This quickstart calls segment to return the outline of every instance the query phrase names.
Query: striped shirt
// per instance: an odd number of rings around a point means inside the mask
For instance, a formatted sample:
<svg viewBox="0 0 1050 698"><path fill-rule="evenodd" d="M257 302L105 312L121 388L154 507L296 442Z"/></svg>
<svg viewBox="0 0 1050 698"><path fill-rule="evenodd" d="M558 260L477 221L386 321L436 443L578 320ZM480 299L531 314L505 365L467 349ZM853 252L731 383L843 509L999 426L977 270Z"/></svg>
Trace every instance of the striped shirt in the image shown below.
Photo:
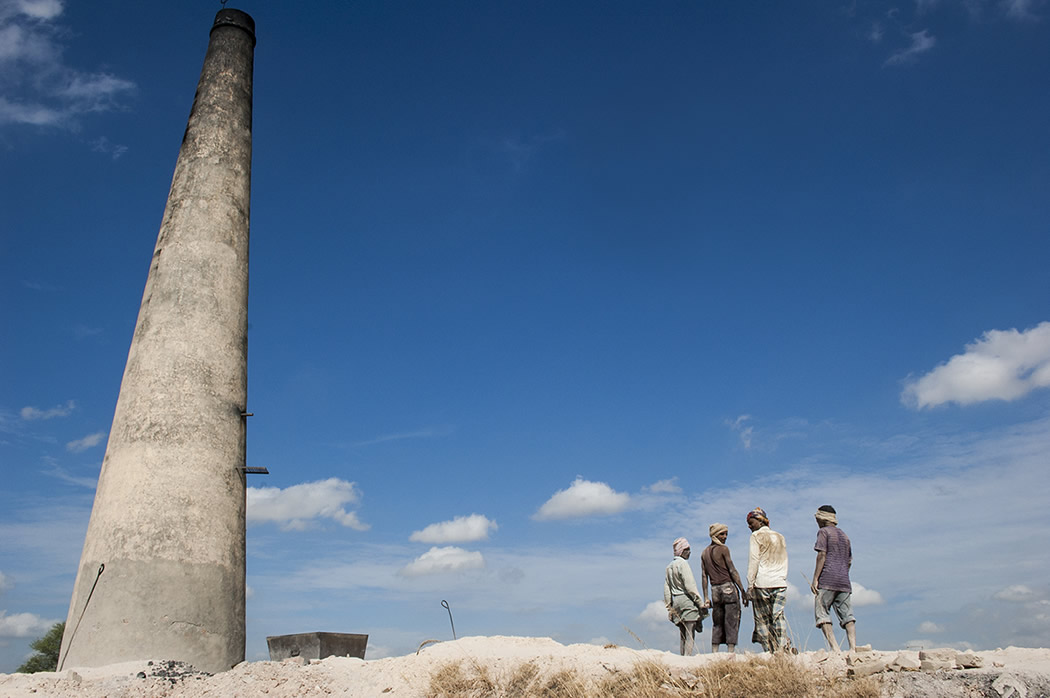
<svg viewBox="0 0 1050 698"><path fill-rule="evenodd" d="M851 545L848 536L835 525L825 525L818 530L816 542L814 547L814 551L826 553L825 561L817 585L818 589L823 589L835 591L851 592L851 584L849 578L849 569L852 558Z"/></svg>

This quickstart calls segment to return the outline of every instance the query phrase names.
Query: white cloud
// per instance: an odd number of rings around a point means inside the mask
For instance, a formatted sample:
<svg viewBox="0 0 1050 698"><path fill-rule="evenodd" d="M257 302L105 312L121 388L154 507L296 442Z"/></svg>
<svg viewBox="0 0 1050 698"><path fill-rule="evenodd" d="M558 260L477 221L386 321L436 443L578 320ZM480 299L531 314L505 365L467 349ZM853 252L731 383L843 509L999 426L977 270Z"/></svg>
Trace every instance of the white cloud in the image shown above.
<svg viewBox="0 0 1050 698"><path fill-rule="evenodd" d="M45 634L58 620L46 619L31 613L20 613L8 615L5 610L0 610L0 637L33 637Z"/></svg>
<svg viewBox="0 0 1050 698"><path fill-rule="evenodd" d="M787 581L786 598L787 603L799 604L812 606L814 597L807 586L805 596L802 591L790 581Z"/></svg>
<svg viewBox="0 0 1050 698"><path fill-rule="evenodd" d="M91 73L67 65L63 58L63 47L58 37L69 36L54 25L54 21L62 14L63 4L55 0L0 0L0 86L0 124L22 124L40 126L75 126L75 119L84 114L102 112L120 108L119 99L136 87L133 82L108 73Z"/></svg>
<svg viewBox="0 0 1050 698"><path fill-rule="evenodd" d="M554 520L621 513L631 505L631 498L628 494L615 491L605 483L588 481L578 477L568 488L557 492L549 498L531 518L538 520Z"/></svg>
<svg viewBox="0 0 1050 698"><path fill-rule="evenodd" d="M401 569L398 573L403 576L412 577L435 574L456 572L484 568L485 562L481 553L452 546L445 547L434 547Z"/></svg>
<svg viewBox="0 0 1050 698"><path fill-rule="evenodd" d="M899 65L907 63L913 60L920 54L928 51L932 49L936 43L936 38L930 35L926 29L921 31L910 34L911 44L907 47L899 50L895 52L886 60L884 65Z"/></svg>
<svg viewBox="0 0 1050 698"><path fill-rule="evenodd" d="M20 411L21 418L26 421L42 420L46 420L58 417L64 417L69 415L75 408L75 402L70 400L64 405L60 405L50 409L44 410L29 406L23 407Z"/></svg>
<svg viewBox="0 0 1050 698"><path fill-rule="evenodd" d="M917 632L923 634L935 634L944 632L944 628L936 623L929 621L924 621L917 627Z"/></svg>
<svg viewBox="0 0 1050 698"><path fill-rule="evenodd" d="M851 581L852 591L851 600L853 606L858 607L883 604L885 600L879 592L873 589L869 589L854 581Z"/></svg>
<svg viewBox="0 0 1050 698"><path fill-rule="evenodd" d="M956 355L917 380L909 381L900 397L904 403L917 408L931 407L950 402L966 405L993 399L1008 401L1019 399L1035 389L1050 387L1050 322L1044 322L1020 333L1017 329L988 331L976 341L967 345L965 353Z"/></svg>
<svg viewBox="0 0 1050 698"><path fill-rule="evenodd" d="M370 526L361 522L355 512L346 510L345 505L356 504L360 501L360 494L355 483L335 478L305 483L282 489L274 487L256 488L251 486L247 490L247 523L277 522L286 530L304 530L313 519L331 518L344 526L360 531L367 530Z"/></svg>
<svg viewBox="0 0 1050 698"><path fill-rule="evenodd" d="M678 477L673 477L668 479L658 481L644 488L645 491L654 494L680 494L683 490L677 483Z"/></svg>
<svg viewBox="0 0 1050 698"><path fill-rule="evenodd" d="M0 19L6 19L9 13L14 14L20 13L37 20L48 20L57 17L63 10L63 2L59 0L14 0L4 3L0 10Z"/></svg>
<svg viewBox="0 0 1050 698"><path fill-rule="evenodd" d="M447 543L470 542L487 539L490 531L494 531L498 529L497 523L480 514L471 514L473 515L456 517L452 520L428 525L422 530L413 532L410 537L411 541L427 543Z"/></svg>
<svg viewBox="0 0 1050 698"><path fill-rule="evenodd" d="M101 443L103 439L107 436L107 432L96 432L80 439L69 442L65 445L67 450L74 453L79 453L94 447Z"/></svg>
<svg viewBox="0 0 1050 698"><path fill-rule="evenodd" d="M1036 594L1034 590L1025 585L1011 585L995 593L994 597L1001 600L1020 603L1033 600Z"/></svg>
<svg viewBox="0 0 1050 698"><path fill-rule="evenodd" d="M642 612L637 615L636 620L647 626L660 628L665 625L669 624L668 613L667 608L662 600L649 602Z"/></svg>
<svg viewBox="0 0 1050 698"><path fill-rule="evenodd" d="M5 591L13 587L13 584L7 576L0 572L0 592Z"/></svg>

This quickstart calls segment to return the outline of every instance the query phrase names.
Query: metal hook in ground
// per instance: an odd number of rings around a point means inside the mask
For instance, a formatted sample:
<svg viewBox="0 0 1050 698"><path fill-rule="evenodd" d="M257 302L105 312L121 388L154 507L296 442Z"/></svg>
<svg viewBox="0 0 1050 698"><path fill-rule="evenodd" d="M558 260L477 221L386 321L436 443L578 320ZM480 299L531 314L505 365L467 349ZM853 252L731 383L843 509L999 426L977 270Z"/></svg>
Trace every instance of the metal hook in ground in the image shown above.
<svg viewBox="0 0 1050 698"><path fill-rule="evenodd" d="M441 604L448 612L452 629L453 637L454 641L457 639L454 624L450 607L446 600L442 600Z"/></svg>

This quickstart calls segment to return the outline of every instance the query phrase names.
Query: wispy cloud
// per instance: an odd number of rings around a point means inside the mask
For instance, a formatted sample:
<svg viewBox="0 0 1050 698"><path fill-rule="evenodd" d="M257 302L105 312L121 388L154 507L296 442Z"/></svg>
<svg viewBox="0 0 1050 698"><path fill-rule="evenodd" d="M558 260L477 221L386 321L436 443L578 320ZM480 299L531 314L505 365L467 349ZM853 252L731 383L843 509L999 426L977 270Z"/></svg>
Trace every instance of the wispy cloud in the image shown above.
<svg viewBox="0 0 1050 698"><path fill-rule="evenodd" d="M559 141L565 137L564 132L559 130L548 134L543 134L525 138L518 136L505 138L494 148L505 155L509 160L515 172L521 171L542 147L549 143Z"/></svg>
<svg viewBox="0 0 1050 698"><path fill-rule="evenodd" d="M36 291L51 292L61 291L62 287L37 281L29 280L24 280L21 282L23 287Z"/></svg>
<svg viewBox="0 0 1050 698"><path fill-rule="evenodd" d="M944 632L944 627L932 621L924 621L917 627L916 631L921 634L935 634Z"/></svg>
<svg viewBox="0 0 1050 698"><path fill-rule="evenodd" d="M935 9L940 2L940 0L915 0L916 12L919 15L923 15L928 13Z"/></svg>
<svg viewBox="0 0 1050 698"><path fill-rule="evenodd" d="M97 477L74 476L61 467L56 465L50 469L41 472L45 475L56 478L66 483L92 490L97 489Z"/></svg>
<svg viewBox="0 0 1050 698"><path fill-rule="evenodd" d="M469 516L460 516L448 521L432 524L419 531L413 532L410 537L411 541L427 543L453 543L470 542L487 539L490 532L498 529L497 523L480 514L473 514Z"/></svg>
<svg viewBox="0 0 1050 698"><path fill-rule="evenodd" d="M1017 20L1026 21L1033 21L1039 19L1034 11L1035 4L1034 0L1002 0L1001 5L1007 17Z"/></svg>
<svg viewBox="0 0 1050 698"><path fill-rule="evenodd" d="M746 450L751 448L754 429L752 425L747 423L751 420L751 415L747 414L739 415L735 420L726 420L726 424L732 430L738 433L741 443Z"/></svg>
<svg viewBox="0 0 1050 698"><path fill-rule="evenodd" d="M13 583L7 576L0 572L0 592L5 591L13 587Z"/></svg>
<svg viewBox="0 0 1050 698"><path fill-rule="evenodd" d="M108 433L103 431L90 434L80 439L68 442L66 446L67 451L74 453L79 453L99 445L106 437Z"/></svg>
<svg viewBox="0 0 1050 698"><path fill-rule="evenodd" d="M891 54L883 64L889 66L893 66L902 65L914 61L919 55L932 49L936 43L936 37L929 34L928 30L923 30L910 34L910 44L906 47L898 50Z"/></svg>
<svg viewBox="0 0 1050 698"><path fill-rule="evenodd" d="M1025 585L1011 585L995 593L994 597L1001 600L1020 603L1033 600L1036 596L1036 591Z"/></svg>
<svg viewBox="0 0 1050 698"><path fill-rule="evenodd" d="M578 477L567 489L558 491L547 500L531 518L539 521L610 515L622 512L632 504L630 494L615 491L606 483L588 481Z"/></svg>
<svg viewBox="0 0 1050 698"><path fill-rule="evenodd" d="M355 483L335 478L305 483L284 488L268 487L261 488L249 487L247 491L247 523L275 522L286 530L302 530L309 527L316 519L331 519L346 527L361 531L368 530L370 526L361 522L355 511L347 511L346 506L359 503L361 496Z"/></svg>
<svg viewBox="0 0 1050 698"><path fill-rule="evenodd" d="M69 400L66 404L57 406L49 409L40 409L30 406L23 407L20 411L20 416L24 421L46 420L55 418L68 416L75 408L75 401Z"/></svg>
<svg viewBox="0 0 1050 698"><path fill-rule="evenodd" d="M85 114L103 112L121 108L120 99L136 87L133 82L105 72L86 72L64 63L61 33L54 23L63 12L63 3L57 0L0 0L0 72L4 77L0 82L0 126L7 124L21 124L45 127L67 127L75 125L76 118Z"/></svg>
<svg viewBox="0 0 1050 698"><path fill-rule="evenodd" d="M413 431L387 434L363 441L355 442L351 445L355 447L360 447L401 440L436 438L448 436L454 432L454 427L448 426L440 427L428 427Z"/></svg>
<svg viewBox="0 0 1050 698"><path fill-rule="evenodd" d="M90 141L91 148L93 152L99 152L109 155L113 160L117 160L128 150L127 146L112 143L107 137L103 136Z"/></svg>
<svg viewBox="0 0 1050 698"><path fill-rule="evenodd" d="M673 476L672 478L661 480L644 487L642 491L654 494L681 494L682 488L677 484L678 478Z"/></svg>
<svg viewBox="0 0 1050 698"><path fill-rule="evenodd" d="M434 547L407 565L398 572L401 576L411 577L456 572L470 570L481 569L485 567L484 558L480 552L470 551L454 546Z"/></svg>
<svg viewBox="0 0 1050 698"><path fill-rule="evenodd" d="M86 338L97 336L102 334L103 330L102 328L91 327L81 324L77 324L72 329L74 337L79 340L88 339Z"/></svg>
<svg viewBox="0 0 1050 698"><path fill-rule="evenodd" d="M1043 322L1033 328L1020 332L1015 329L1005 330L990 330L977 340L967 345L965 353L954 356L922 377L908 381L900 397L905 404L920 409L953 402L963 406L989 400L1016 400L1039 388L1050 387L1050 322Z"/></svg>

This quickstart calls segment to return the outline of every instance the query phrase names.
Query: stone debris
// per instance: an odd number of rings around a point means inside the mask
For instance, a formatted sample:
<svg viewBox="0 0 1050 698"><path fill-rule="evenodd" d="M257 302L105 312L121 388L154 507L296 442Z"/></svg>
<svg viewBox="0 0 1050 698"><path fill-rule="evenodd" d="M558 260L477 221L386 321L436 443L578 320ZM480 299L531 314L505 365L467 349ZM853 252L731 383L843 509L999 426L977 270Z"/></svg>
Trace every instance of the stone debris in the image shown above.
<svg viewBox="0 0 1050 698"><path fill-rule="evenodd" d="M148 661L146 671L141 671L136 675L138 679L157 678L168 681L172 686L187 679L199 680L213 675L209 673L200 671L193 666L185 662L170 660L157 662Z"/></svg>
<svg viewBox="0 0 1050 698"><path fill-rule="evenodd" d="M956 654L955 650L947 649L934 649L932 650L924 650L919 652L920 666L922 671L950 670L955 668L956 664Z"/></svg>
<svg viewBox="0 0 1050 698"><path fill-rule="evenodd" d="M891 670L892 657L883 656L881 653L866 652L864 653L852 653L847 657L848 675L857 678L861 678L886 671Z"/></svg>
<svg viewBox="0 0 1050 698"><path fill-rule="evenodd" d="M1027 688L1024 682L1018 678L1004 674L993 682L991 687L996 691L1001 698L1027 698L1028 694Z"/></svg>
<svg viewBox="0 0 1050 698"><path fill-rule="evenodd" d="M865 651L851 652L846 656L847 672L849 676L860 678L884 672L915 672L922 671L931 673L959 669L976 669L984 666L984 660L976 652L959 652L949 649L924 650L917 653L912 651L901 651L894 654L875 651L867 649ZM820 663L824 658L815 652L814 661Z"/></svg>
<svg viewBox="0 0 1050 698"><path fill-rule="evenodd" d="M890 669L894 671L917 671L921 670L921 662L915 654L916 653L902 651L898 653L890 665Z"/></svg>

